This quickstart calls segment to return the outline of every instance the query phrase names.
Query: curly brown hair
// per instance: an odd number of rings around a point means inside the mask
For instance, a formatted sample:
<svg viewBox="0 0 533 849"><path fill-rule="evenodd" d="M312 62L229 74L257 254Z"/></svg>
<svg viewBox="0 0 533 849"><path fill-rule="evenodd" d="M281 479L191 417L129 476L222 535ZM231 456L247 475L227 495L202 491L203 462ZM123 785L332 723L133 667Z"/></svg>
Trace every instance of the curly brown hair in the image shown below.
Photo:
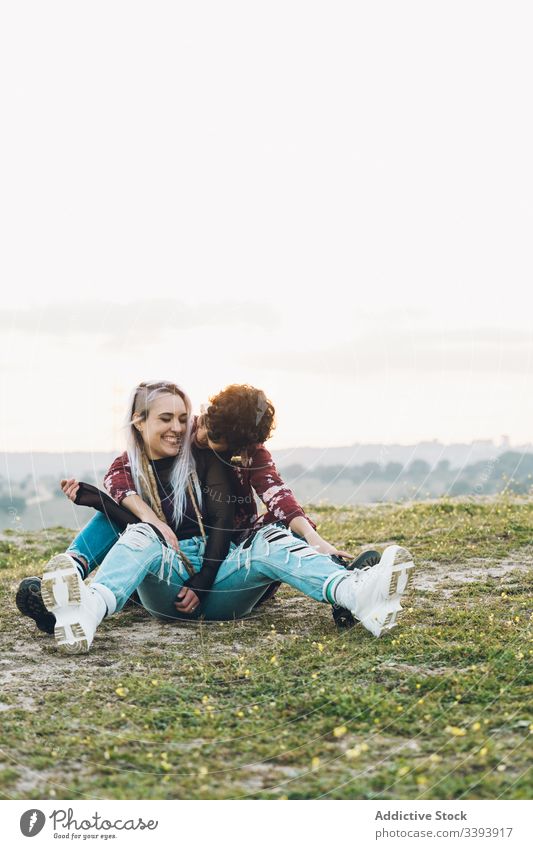
<svg viewBox="0 0 533 849"><path fill-rule="evenodd" d="M209 439L215 442L226 441L229 450L235 452L247 449L268 439L275 426L275 408L263 391L252 386L232 384L211 398L210 403L205 415L205 422Z"/></svg>

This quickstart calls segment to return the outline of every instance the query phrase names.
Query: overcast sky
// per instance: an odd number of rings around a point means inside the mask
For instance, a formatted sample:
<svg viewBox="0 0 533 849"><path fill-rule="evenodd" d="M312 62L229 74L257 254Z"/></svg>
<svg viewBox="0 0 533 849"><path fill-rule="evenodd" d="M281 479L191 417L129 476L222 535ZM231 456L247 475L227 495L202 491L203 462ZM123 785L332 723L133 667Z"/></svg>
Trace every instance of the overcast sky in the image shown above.
<svg viewBox="0 0 533 849"><path fill-rule="evenodd" d="M1 279L0 324L1 437L3 450L101 450L122 447L121 422L129 390L139 379L174 379L190 392L196 407L230 381L263 386L279 411L273 447L495 438L507 433L514 443L530 443L533 414L532 234L533 230L532 9L528 2L268 2L49 2L3 4L0 13L0 106L4 128L0 142Z"/></svg>

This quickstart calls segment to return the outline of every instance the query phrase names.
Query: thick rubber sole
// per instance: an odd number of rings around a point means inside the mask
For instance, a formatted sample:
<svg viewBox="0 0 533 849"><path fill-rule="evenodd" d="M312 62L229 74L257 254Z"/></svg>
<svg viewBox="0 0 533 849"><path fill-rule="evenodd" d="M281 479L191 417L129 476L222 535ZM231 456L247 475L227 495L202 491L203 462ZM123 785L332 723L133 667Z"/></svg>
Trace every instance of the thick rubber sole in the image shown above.
<svg viewBox="0 0 533 849"><path fill-rule="evenodd" d="M371 617L361 621L364 626L378 637L396 627L404 611L400 601L413 584L415 565L410 553L404 547L393 545L385 548L379 563L375 568L390 571L386 581L385 597L373 612Z"/></svg>
<svg viewBox="0 0 533 849"><path fill-rule="evenodd" d="M81 606L81 578L78 571L68 556L63 554L59 554L52 558L48 563L42 579L41 592L43 600L49 611L55 615L56 619L54 634L58 650L65 654L77 654L88 653L90 646L90 641L80 620Z"/></svg>
<svg viewBox="0 0 533 849"><path fill-rule="evenodd" d="M400 598L407 590L411 586L414 576L415 565L411 555L406 548L396 545L391 545L386 548L383 553L379 564L380 568L391 568L391 573L388 596L392 598Z"/></svg>
<svg viewBox="0 0 533 849"><path fill-rule="evenodd" d="M54 633L55 622L56 622L54 614L49 612L46 607L42 598L41 589L41 579L36 576L32 576L21 581L16 594L16 606L23 615L29 618L33 619L38 629L50 635Z"/></svg>

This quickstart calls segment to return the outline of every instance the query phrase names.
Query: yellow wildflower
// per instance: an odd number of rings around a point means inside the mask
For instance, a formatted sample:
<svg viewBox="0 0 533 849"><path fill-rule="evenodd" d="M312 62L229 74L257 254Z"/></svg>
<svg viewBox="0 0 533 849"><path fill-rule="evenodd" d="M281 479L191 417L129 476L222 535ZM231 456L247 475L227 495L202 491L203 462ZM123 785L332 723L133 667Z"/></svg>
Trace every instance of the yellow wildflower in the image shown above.
<svg viewBox="0 0 533 849"><path fill-rule="evenodd" d="M466 732L465 730L456 726L451 726L447 725L445 729L446 731L454 736L460 737L461 736L465 736Z"/></svg>

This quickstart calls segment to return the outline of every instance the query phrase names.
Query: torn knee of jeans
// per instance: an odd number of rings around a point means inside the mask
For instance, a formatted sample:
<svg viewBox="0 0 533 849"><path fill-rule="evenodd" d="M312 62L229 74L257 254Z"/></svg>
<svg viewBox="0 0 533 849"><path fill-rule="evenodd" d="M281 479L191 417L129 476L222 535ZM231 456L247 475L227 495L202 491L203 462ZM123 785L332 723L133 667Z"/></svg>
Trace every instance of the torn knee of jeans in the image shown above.
<svg viewBox="0 0 533 849"><path fill-rule="evenodd" d="M263 534L263 538L270 544L278 542L282 548L285 548L289 552L297 554L302 558L315 556L319 553L302 539L295 539L294 535L287 529L276 527L271 527Z"/></svg>
<svg viewBox="0 0 533 849"><path fill-rule="evenodd" d="M266 541L271 542L278 541L284 539L291 539L292 535L288 529L278 527L277 525L272 527L268 527L263 533L263 537Z"/></svg>
<svg viewBox="0 0 533 849"><path fill-rule="evenodd" d="M117 544L121 544L133 550L142 550L148 547L155 541L159 541L152 527L146 523L140 523L129 525L119 539Z"/></svg>
<svg viewBox="0 0 533 849"><path fill-rule="evenodd" d="M299 546L289 547L289 551L293 553L297 553L302 558L315 556L319 553L315 549L307 545L297 545Z"/></svg>

